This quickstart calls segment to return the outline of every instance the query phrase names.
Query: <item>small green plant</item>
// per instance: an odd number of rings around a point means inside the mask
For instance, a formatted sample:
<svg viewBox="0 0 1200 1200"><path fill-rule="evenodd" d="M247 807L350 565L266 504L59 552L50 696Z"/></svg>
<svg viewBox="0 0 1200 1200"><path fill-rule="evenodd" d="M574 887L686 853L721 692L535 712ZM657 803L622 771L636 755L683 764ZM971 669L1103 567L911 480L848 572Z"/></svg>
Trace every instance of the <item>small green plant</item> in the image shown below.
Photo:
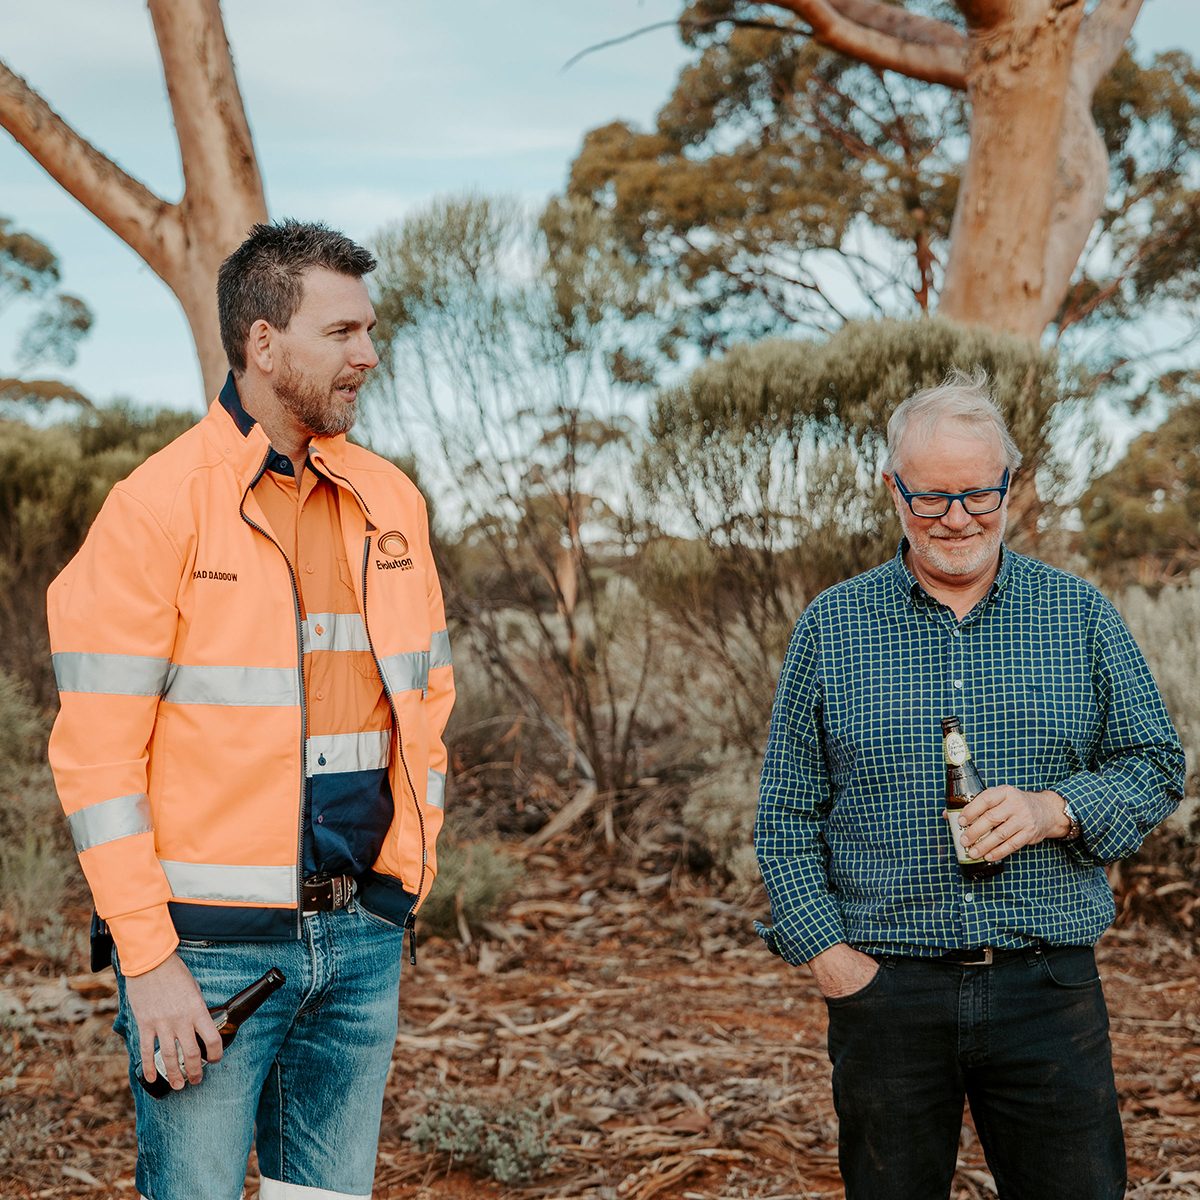
<svg viewBox="0 0 1200 1200"><path fill-rule="evenodd" d="M551 1145L553 1122L549 1116L548 1097L534 1107L480 1106L470 1102L435 1100L409 1127L407 1135L422 1151L447 1154L452 1165L461 1164L484 1176L488 1176L503 1184L521 1184L536 1178L552 1166L559 1154Z"/></svg>
<svg viewBox="0 0 1200 1200"><path fill-rule="evenodd" d="M508 897L521 873L521 865L511 853L492 841L457 842L443 837L438 844L438 874L432 891L420 910L420 919L429 933L449 938L460 937L469 942L471 929L477 930Z"/></svg>

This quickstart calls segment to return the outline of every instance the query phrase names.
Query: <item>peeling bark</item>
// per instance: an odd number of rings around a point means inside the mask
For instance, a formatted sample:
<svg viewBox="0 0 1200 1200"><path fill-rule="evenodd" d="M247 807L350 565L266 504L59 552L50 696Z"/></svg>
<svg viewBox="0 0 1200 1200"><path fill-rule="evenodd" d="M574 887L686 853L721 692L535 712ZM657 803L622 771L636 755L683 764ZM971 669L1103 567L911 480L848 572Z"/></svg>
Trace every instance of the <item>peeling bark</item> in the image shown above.
<svg viewBox="0 0 1200 1200"><path fill-rule="evenodd" d="M227 367L219 336L215 298L216 273L222 259L244 239L251 224L266 219L266 204L254 149L217 0L148 0L173 115L184 177L184 194L176 204L162 199L127 173L69 126L27 82L0 61L0 125L63 187L137 253L177 296L187 318L202 370L207 397L217 394Z"/></svg>
<svg viewBox="0 0 1200 1200"><path fill-rule="evenodd" d="M968 89L971 144L951 232L951 248L939 310L942 315L968 324L986 325L1036 339L1057 306L1056 281L1049 279L1047 259L1073 50L1083 15L1083 0L1069 0L1056 6L1026 4L1016 19L993 27L972 26ZM995 10L999 3L979 6Z"/></svg>
<svg viewBox="0 0 1200 1200"><path fill-rule="evenodd" d="M1108 155L1090 112L1096 86L1114 64L1130 34L1144 0L1101 0L1086 17L1084 0L954 0L968 25L967 38L945 24L875 0L776 0L810 26L814 40L873 67L968 91L971 141L955 215L939 312L950 319L1037 338L1060 310L1079 259L1103 207L1108 181Z"/></svg>

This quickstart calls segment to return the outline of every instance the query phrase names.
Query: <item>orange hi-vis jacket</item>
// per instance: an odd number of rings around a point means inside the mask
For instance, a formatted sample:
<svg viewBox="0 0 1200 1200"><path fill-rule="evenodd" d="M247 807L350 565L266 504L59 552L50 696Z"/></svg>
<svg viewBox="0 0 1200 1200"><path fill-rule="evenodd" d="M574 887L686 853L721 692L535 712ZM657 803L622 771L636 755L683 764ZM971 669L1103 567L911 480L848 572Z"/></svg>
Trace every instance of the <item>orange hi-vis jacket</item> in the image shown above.
<svg viewBox="0 0 1200 1200"><path fill-rule="evenodd" d="M125 975L143 974L170 957L178 938L263 942L300 938L301 833L309 751L302 653L318 615L304 616L291 566L251 489L268 464L269 440L259 424L243 432L218 400L200 422L114 487L80 550L47 592L50 635L61 706L50 740L50 763L98 915L109 925ZM358 614L339 614L334 632L341 647L373 653L393 714L389 778L395 809L376 863L359 882L359 900L368 910L402 925L428 891L436 871L435 842L442 823L447 757L441 736L453 702L452 668L440 586L431 553L425 502L413 484L394 465L341 437L318 437L309 446L310 461L338 490L342 546L358 600Z"/></svg>

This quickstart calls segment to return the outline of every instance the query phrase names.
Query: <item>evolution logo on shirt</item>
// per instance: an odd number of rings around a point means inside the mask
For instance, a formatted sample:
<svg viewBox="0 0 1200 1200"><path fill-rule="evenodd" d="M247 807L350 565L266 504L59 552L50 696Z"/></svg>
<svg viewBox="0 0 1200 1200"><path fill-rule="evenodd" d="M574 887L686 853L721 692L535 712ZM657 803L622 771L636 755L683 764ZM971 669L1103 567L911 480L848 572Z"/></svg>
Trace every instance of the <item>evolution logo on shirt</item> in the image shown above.
<svg viewBox="0 0 1200 1200"><path fill-rule="evenodd" d="M387 561L377 558L376 563L377 569L393 569L412 570L414 565L412 559L408 553L408 541L400 531L389 531L379 537L377 544L379 550L390 557L393 561Z"/></svg>

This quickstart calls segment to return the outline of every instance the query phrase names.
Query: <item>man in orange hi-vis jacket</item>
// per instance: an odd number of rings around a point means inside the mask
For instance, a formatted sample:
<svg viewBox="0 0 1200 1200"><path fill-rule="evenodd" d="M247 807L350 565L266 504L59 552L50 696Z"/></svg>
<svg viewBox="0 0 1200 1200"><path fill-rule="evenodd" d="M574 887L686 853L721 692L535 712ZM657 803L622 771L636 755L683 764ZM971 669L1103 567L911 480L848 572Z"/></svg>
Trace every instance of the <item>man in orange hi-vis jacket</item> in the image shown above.
<svg viewBox="0 0 1200 1200"><path fill-rule="evenodd" d="M216 298L231 374L203 420L112 489L81 550L49 588L49 622L61 707L49 748L58 790L95 901L99 930L110 934L132 1081L164 1074L173 1090L156 1100L136 1085L139 1192L149 1200L237 1200L252 1143L256 1143L263 1200L368 1196L371 1192L383 1093L395 1038L404 934L433 880L448 761L441 737L453 700L449 642L423 498L396 466L347 441L361 385L378 361L369 335L376 319L363 277L376 267L370 253L325 226L290 222L258 226L221 267ZM273 967L287 977L225 1051L208 1011Z"/></svg>

